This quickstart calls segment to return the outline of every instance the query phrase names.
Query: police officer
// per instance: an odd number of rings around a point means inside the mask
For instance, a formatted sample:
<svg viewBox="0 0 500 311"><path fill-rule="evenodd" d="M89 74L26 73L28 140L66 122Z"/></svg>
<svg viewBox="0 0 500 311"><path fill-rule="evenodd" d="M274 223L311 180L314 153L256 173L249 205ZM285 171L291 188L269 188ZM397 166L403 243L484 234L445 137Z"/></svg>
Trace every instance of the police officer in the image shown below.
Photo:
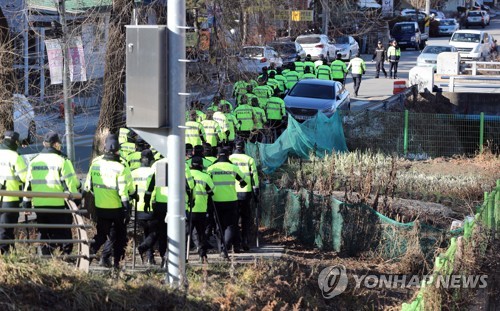
<svg viewBox="0 0 500 311"><path fill-rule="evenodd" d="M124 255L127 242L127 237L126 226L130 219L131 208L129 201L129 196L133 194L128 184L132 177L130 171L127 166L121 163L119 152L119 142L115 134L110 134L106 137L105 144L105 153L103 157L96 160L91 164L87 177L86 190L90 191L94 194L95 200L97 223L97 232L94 237L94 241L90 247L92 253L95 254L107 240L112 228L115 232L113 244L114 268L118 270L120 261Z"/></svg>
<svg viewBox="0 0 500 311"><path fill-rule="evenodd" d="M250 137L250 141L255 142L256 141L261 142L263 137L262 132L264 128L264 124L267 123L267 119L266 115L265 110L260 107L259 101L255 98L253 98L252 101L252 108L254 112L254 120L255 128L257 131L253 133Z"/></svg>
<svg viewBox="0 0 500 311"><path fill-rule="evenodd" d="M276 90L274 96L270 98L267 102L265 112L266 110L266 115L268 123L267 124L269 129L275 131L281 128L282 123L283 119L286 114L284 100L279 97L279 94Z"/></svg>
<svg viewBox="0 0 500 311"><path fill-rule="evenodd" d="M234 114L230 112L226 105L223 108L223 113L225 114L227 122L228 122L229 129L228 127L229 134L227 136L227 142L228 146L232 148L234 144L234 141L236 137L236 132L239 131L239 123Z"/></svg>
<svg viewBox="0 0 500 311"><path fill-rule="evenodd" d="M153 154L150 149L146 149L141 152L140 162L141 166L131 172L135 187L137 187L137 194L138 198L137 205L137 220L144 233L144 240L156 238L152 235L157 235L157 220L154 220L151 205L151 192L148 191L152 178L155 172L151 166L155 160ZM155 264L154 255L153 247L148 248L144 247L141 248L142 243L138 248L140 256L143 262L151 265Z"/></svg>
<svg viewBox="0 0 500 311"><path fill-rule="evenodd" d="M126 159L129 154L135 151L135 147L136 147L135 143L137 136L137 135L133 130L127 129L128 131L126 135L126 139L124 142L120 143L120 152L119 152L121 157Z"/></svg>
<svg viewBox="0 0 500 311"><path fill-rule="evenodd" d="M250 182L250 183L243 187L242 188L238 182L235 185L237 193L239 210L241 221L241 228L242 246L243 250L248 251L249 249L249 235L252 217L251 208L252 193L257 198L259 195L259 181L257 169L255 162L253 158L245 154L245 142L240 140L235 145L235 151L229 158L230 161L240 169Z"/></svg>
<svg viewBox="0 0 500 311"><path fill-rule="evenodd" d="M312 62L310 54L307 54L304 63L304 73L306 72L305 69L309 67L309 72L315 75L315 66L314 62Z"/></svg>
<svg viewBox="0 0 500 311"><path fill-rule="evenodd" d="M291 89L300 79L303 73L303 69L302 67L302 72L300 73L295 70L295 63L290 63L289 65L290 69L288 72L284 73L284 77L286 78L286 82L285 85L286 89Z"/></svg>
<svg viewBox="0 0 500 311"><path fill-rule="evenodd" d="M364 61L360 56L359 51L354 58L350 61L348 67L347 65L347 70L351 69L352 79L353 77L354 86L355 96L358 96L358 93L361 82L362 76L365 72L366 70L366 66Z"/></svg>
<svg viewBox="0 0 500 311"><path fill-rule="evenodd" d="M213 114L213 120L217 122L221 131L223 137L225 138L224 143L227 144L228 137L230 134L230 127L228 119L223 111L226 106L227 105L220 104L217 111Z"/></svg>
<svg viewBox="0 0 500 311"><path fill-rule="evenodd" d="M304 74L303 74L301 79L315 79L317 78L315 74L311 71L311 67L310 66L306 66L304 69Z"/></svg>
<svg viewBox="0 0 500 311"><path fill-rule="evenodd" d="M27 167L23 159L17 152L19 144L19 133L9 130L4 133L4 138L2 144L0 144L0 177L2 190L13 191L18 191L22 187L26 180ZM21 200L19 197L5 196L1 198L2 202L1 208L20 208ZM18 223L19 213L0 212L0 224L13 224ZM14 239L14 228L0 228L0 239ZM0 244L0 250L2 254L7 253L14 244Z"/></svg>
<svg viewBox="0 0 500 311"><path fill-rule="evenodd" d="M194 156L191 162L191 171L195 184L193 191L194 193L194 205L190 213L188 212L188 219L190 220L188 226L189 234L193 235L193 228L196 228L196 238L194 240L198 249L201 262L207 262L207 257L206 253L208 248L209 248L207 238L205 233L207 225L207 213L210 205L212 205L211 198L215 187L212 178L208 174L203 172L204 165L203 163L204 159L202 157Z"/></svg>
<svg viewBox="0 0 500 311"><path fill-rule="evenodd" d="M387 73L384 67L384 62L386 58L386 50L381 41L378 41L377 47L375 49L373 54L372 61L376 61L376 73L375 78L379 78L379 74L381 70L384 74L386 79L387 77Z"/></svg>
<svg viewBox="0 0 500 311"><path fill-rule="evenodd" d="M206 172L209 166L213 164L213 161L209 160L208 159L204 157L204 151L203 146L199 145L198 145L194 147L193 151L193 155L190 159L186 160L186 164L190 167L191 167L192 159L196 157L198 157L202 159L203 171Z"/></svg>
<svg viewBox="0 0 500 311"><path fill-rule="evenodd" d="M317 66L316 71L316 76L318 79L327 80L332 80L332 74L330 66L328 66L327 61L328 60L324 59L322 60L322 64Z"/></svg>
<svg viewBox="0 0 500 311"><path fill-rule="evenodd" d="M247 94L245 94L241 103L234 111L234 114L239 123L239 131L238 133L240 137L249 138L251 132L255 127L254 121L255 117L254 111L252 107L248 101Z"/></svg>
<svg viewBox="0 0 500 311"><path fill-rule="evenodd" d="M202 124L196 120L198 116L196 112L197 111L191 111L189 115L189 121L186 122L185 139L185 143L187 144L188 143L194 146L199 145L201 145L204 141L205 143L205 130Z"/></svg>
<svg viewBox="0 0 500 311"><path fill-rule="evenodd" d="M340 82L343 84L345 83L345 76L347 72L346 64L342 60L342 56L339 52L336 57L336 60L332 62L330 66L331 70L332 80Z"/></svg>
<svg viewBox="0 0 500 311"><path fill-rule="evenodd" d="M131 153L127 156L126 160L131 171L141 167L141 152L144 150L149 149L149 145L146 141L139 137L136 140L136 151L135 151Z"/></svg>
<svg viewBox="0 0 500 311"><path fill-rule="evenodd" d="M66 156L61 153L62 145L58 134L51 131L46 134L44 138L42 151L30 161L26 178L25 190L39 192L67 192L76 193L80 185L71 162ZM23 208L44 208L63 209L67 208L64 199L58 198L23 198ZM37 222L40 224L72 224L72 214L57 214L37 213ZM72 233L70 228L61 229L47 228L39 228L40 239L72 239ZM43 245L40 250L42 255L50 255L57 246L62 250L64 254L70 254L73 247L73 243L52 243ZM75 200L75 204L79 205L79 202Z"/></svg>
<svg viewBox="0 0 500 311"><path fill-rule="evenodd" d="M259 86L258 86L253 89L253 93L257 96L259 105L262 109L265 105L268 99L273 95L274 91L270 86L266 84L266 81L259 79Z"/></svg>
<svg viewBox="0 0 500 311"><path fill-rule="evenodd" d="M397 79L397 75L398 65L401 53L401 51L398 45L396 40L393 40L387 51L387 57L390 64L389 73L390 78L393 79L391 78Z"/></svg>
<svg viewBox="0 0 500 311"><path fill-rule="evenodd" d="M299 75L300 78L303 73L304 73L304 66L305 68L304 62L301 61L301 58L298 54L294 63L294 69Z"/></svg>
<svg viewBox="0 0 500 311"><path fill-rule="evenodd" d="M215 214L219 216L219 220L220 226L219 231L222 235L218 241L221 248L226 247L221 255L225 255L234 245L234 251L239 251L240 243L238 228L238 221L239 217L238 210L238 199L235 186L237 180L240 186L244 187L248 184L246 177L236 165L232 164L229 158L229 151L224 148L218 148L218 158L216 162L208 168L207 172L211 177L215 186L213 199L216 211Z"/></svg>

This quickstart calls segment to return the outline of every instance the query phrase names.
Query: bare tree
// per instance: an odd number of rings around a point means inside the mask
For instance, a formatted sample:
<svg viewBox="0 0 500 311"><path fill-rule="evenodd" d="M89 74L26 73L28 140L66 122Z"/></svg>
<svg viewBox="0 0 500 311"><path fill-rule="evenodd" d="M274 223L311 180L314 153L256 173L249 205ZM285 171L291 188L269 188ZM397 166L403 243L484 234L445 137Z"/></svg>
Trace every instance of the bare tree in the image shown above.
<svg viewBox="0 0 500 311"><path fill-rule="evenodd" d="M13 119L12 115L13 105L12 98L15 87L14 60L13 42L11 40L9 28L7 21L0 7L0 84L0 133L2 133L8 129L13 129Z"/></svg>
<svg viewBox="0 0 500 311"><path fill-rule="evenodd" d="M134 2L131 0L114 0L109 28L109 35L105 66L104 79L104 88L99 119L93 143L93 156L103 152L103 143L106 136L110 133L116 133L120 127L124 125L124 110L125 92L124 88L125 84L125 25L130 24Z"/></svg>

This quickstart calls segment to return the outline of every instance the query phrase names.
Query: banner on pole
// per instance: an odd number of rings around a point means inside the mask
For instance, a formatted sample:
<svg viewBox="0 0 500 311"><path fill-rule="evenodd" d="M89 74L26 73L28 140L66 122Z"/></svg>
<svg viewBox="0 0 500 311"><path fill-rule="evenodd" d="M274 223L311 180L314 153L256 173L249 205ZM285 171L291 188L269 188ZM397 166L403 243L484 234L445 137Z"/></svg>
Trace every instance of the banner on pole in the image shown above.
<svg viewBox="0 0 500 311"><path fill-rule="evenodd" d="M68 53L70 82L80 82L87 81L86 74L84 51L81 37L79 36L70 39L68 43ZM60 39L45 40L48 59L51 84L61 84L63 77L63 57Z"/></svg>

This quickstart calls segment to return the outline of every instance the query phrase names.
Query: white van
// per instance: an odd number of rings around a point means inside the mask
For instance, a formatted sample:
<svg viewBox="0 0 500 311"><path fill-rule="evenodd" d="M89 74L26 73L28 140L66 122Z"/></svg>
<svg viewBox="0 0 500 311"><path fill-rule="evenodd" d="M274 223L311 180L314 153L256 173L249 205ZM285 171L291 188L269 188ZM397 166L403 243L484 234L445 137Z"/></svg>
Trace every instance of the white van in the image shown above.
<svg viewBox="0 0 500 311"><path fill-rule="evenodd" d="M459 30L454 32L450 39L449 44L456 47L462 59L479 60L488 60L490 57L490 50L491 45L489 41L490 37L487 32L480 30Z"/></svg>

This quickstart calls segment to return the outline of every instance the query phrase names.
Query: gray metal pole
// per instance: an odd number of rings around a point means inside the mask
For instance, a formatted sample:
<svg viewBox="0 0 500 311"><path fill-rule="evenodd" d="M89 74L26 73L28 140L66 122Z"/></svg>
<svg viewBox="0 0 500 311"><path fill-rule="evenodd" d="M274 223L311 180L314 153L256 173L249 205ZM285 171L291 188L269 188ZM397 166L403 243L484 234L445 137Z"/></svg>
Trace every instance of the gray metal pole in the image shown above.
<svg viewBox="0 0 500 311"><path fill-rule="evenodd" d="M30 15L26 12L24 21L23 42L23 51L24 65L23 63L24 69L24 94L25 96L29 96L29 46L28 48L29 42L29 24L28 20Z"/></svg>
<svg viewBox="0 0 500 311"><path fill-rule="evenodd" d="M430 15L430 2L431 2L430 0L426 0L425 11L425 12L429 18Z"/></svg>
<svg viewBox="0 0 500 311"><path fill-rule="evenodd" d="M185 14L185 0L167 0L168 9L167 23L168 33L168 100L170 129L167 137L168 183L168 210L167 217L168 229L167 282L173 287L179 287L181 278L185 277L186 238L185 233L186 220L185 209L185 147L184 132L181 126L185 125L185 104L186 100L183 94L185 93L186 73L185 63L180 60L185 60Z"/></svg>
<svg viewBox="0 0 500 311"><path fill-rule="evenodd" d="M66 142L66 150L68 158L73 162L75 161L74 155L75 151L73 141L74 143L73 122L73 110L70 104L69 99L69 92L71 87L70 83L69 70L68 39L68 30L66 20L65 0L58 0L59 2L58 8L59 12L60 21L62 28L62 32L61 45L63 60L63 75L62 79L63 85L64 113L65 120Z"/></svg>

